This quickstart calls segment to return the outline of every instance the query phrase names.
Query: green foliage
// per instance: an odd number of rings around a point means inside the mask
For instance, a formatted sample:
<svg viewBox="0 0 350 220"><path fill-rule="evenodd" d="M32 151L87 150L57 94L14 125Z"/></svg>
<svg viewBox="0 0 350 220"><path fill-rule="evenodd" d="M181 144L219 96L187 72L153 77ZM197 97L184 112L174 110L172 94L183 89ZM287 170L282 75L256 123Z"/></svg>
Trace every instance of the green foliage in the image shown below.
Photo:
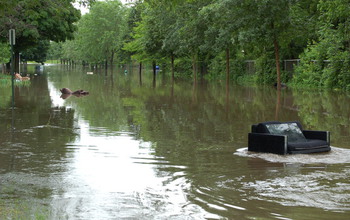
<svg viewBox="0 0 350 220"><path fill-rule="evenodd" d="M11 76L9 75L0 74L0 86L1 88L10 87L11 85Z"/></svg>
<svg viewBox="0 0 350 220"><path fill-rule="evenodd" d="M319 1L318 8L320 14L319 18L320 20L318 30L318 41L308 46L301 58L301 64L297 69L296 76L293 80L293 84L300 84L330 88L339 88L349 90L350 88L350 73L349 69L350 55L350 39L350 16L349 1L345 0L337 0L333 1Z"/></svg>
<svg viewBox="0 0 350 220"><path fill-rule="evenodd" d="M3 97L3 98L8 99L5 97L6 93L11 94L11 88L12 84L11 79L12 81L11 76L12 75L8 75L0 74L0 88L4 89L7 91L0 94L5 94ZM29 86L31 84L30 80L26 81L20 81L14 80L15 86L24 87ZM1 102L1 99L0 102L1 103L5 104L7 102Z"/></svg>
<svg viewBox="0 0 350 220"><path fill-rule="evenodd" d="M305 52L305 53L300 56L301 60L300 65L296 67L296 69L292 83L296 85L310 85L314 87L321 86L323 86L323 81L321 81L322 77L322 71L324 63L325 57L320 55L324 54L324 49L326 48L322 48L321 45L310 45Z"/></svg>
<svg viewBox="0 0 350 220"><path fill-rule="evenodd" d="M68 40L62 44L62 50L60 58L67 60L75 60L77 61L82 59L89 55L90 54L84 54L84 57L81 56L82 52L79 48L79 44L76 43L76 40Z"/></svg>
<svg viewBox="0 0 350 220"><path fill-rule="evenodd" d="M291 5L290 15L292 28L290 33L286 37L290 38L290 42L284 47L283 53L283 57L290 59L290 58L295 59L299 58L299 56L304 50L307 47L308 43L317 40L317 33L319 12L317 9L317 7L319 0L306 0L302 1L297 1Z"/></svg>
<svg viewBox="0 0 350 220"><path fill-rule="evenodd" d="M40 63L44 63L46 60L48 51L50 47L50 42L47 40L41 40L43 41L39 41L37 45L35 47L31 47L27 49L25 49L22 53L22 61L34 61Z"/></svg>
<svg viewBox="0 0 350 220"><path fill-rule="evenodd" d="M268 84L275 83L278 74L283 82L289 82L293 85L306 85L337 88L348 88L350 79L349 73L350 29L350 12L348 0L307 0L303 1L291 0L220 0L170 0L142 0L133 2L130 8L121 8L119 1L97 2L93 3L89 14L85 15L79 23L79 30L76 34L77 39L62 46L64 52L62 57L66 59L87 61L91 63L100 63L111 59L116 56L121 60L129 60L127 56L131 56L133 61L144 62L170 62L171 58L175 58L175 72L180 76L188 77L190 72L202 71L207 79L224 79L227 61L230 65L230 78L236 80L244 78L244 60L255 60L255 76L246 78L253 79L257 83ZM277 70L278 63L282 68L283 59L302 59L294 75L282 70ZM226 57L225 50L230 51L230 57Z"/></svg>
<svg viewBox="0 0 350 220"><path fill-rule="evenodd" d="M190 79L192 76L191 67L192 69L192 64L190 60L186 58L179 58L175 60L175 77L177 78L181 78Z"/></svg>
<svg viewBox="0 0 350 220"><path fill-rule="evenodd" d="M57 60L61 58L63 54L62 46L62 42L56 43L58 42L50 42L50 46L48 51L47 54L47 58L53 60Z"/></svg>
<svg viewBox="0 0 350 220"><path fill-rule="evenodd" d="M225 79L225 55L222 51L222 53L220 53L216 56L210 60L209 66L210 70L208 74L204 77L207 79L213 80L216 79Z"/></svg>
<svg viewBox="0 0 350 220"><path fill-rule="evenodd" d="M72 6L72 0L57 1L55 0L16 0L9 6L9 10L4 13L0 18L0 31L0 37L3 41L7 40L8 30L12 28L16 30L16 51L20 52L26 48L34 46L41 40L63 41L73 37L73 33L76 29L74 23L80 18L80 12Z"/></svg>
<svg viewBox="0 0 350 220"><path fill-rule="evenodd" d="M92 64L100 63L105 61L112 62L116 53L121 51L126 28L125 18L127 9L121 4L119 0L114 1L96 2L90 7L90 13L84 15L78 23L78 30L76 33L75 40L66 42L63 46L63 57L66 59L79 60L88 62Z"/></svg>
<svg viewBox="0 0 350 220"><path fill-rule="evenodd" d="M269 54L265 54L261 56L255 61L256 77L257 75L256 79L257 83L262 84L273 84L275 81L276 83L276 75L275 60L271 59L271 56L267 55Z"/></svg>
<svg viewBox="0 0 350 220"><path fill-rule="evenodd" d="M165 1L158 2L157 4L151 1L150 1L141 5L136 6L139 14L140 14L139 18L133 20L132 31L131 40L125 43L124 50L132 53L134 58L141 62L146 61L151 61L155 59L159 59L163 56L165 58L176 51L178 44L175 43L179 40L178 32L177 31L179 27L176 21L176 15L175 11L170 9Z"/></svg>
<svg viewBox="0 0 350 220"><path fill-rule="evenodd" d="M10 46L7 44L5 43L1 43L0 41L0 64L4 63L8 63L9 62L11 57Z"/></svg>

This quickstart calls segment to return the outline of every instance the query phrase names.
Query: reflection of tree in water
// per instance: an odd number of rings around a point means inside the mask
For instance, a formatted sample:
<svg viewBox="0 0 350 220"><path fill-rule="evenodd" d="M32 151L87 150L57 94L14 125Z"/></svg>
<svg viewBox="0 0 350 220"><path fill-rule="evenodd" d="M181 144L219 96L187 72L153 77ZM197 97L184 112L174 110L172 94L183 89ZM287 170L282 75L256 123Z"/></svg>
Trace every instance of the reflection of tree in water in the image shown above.
<svg viewBox="0 0 350 220"><path fill-rule="evenodd" d="M273 120L275 116L275 90L268 90L264 93L258 89L241 87L237 86L232 88L232 94L227 101L227 90L207 85L200 85L195 95L197 99L193 99L193 90L186 90L176 86L169 88L170 92L166 93L159 88L155 91L160 95L152 95L144 91L140 90L135 99L132 111L128 112L132 115L130 123L142 125L141 136L143 139L153 141L157 143L156 151L160 153L174 152L169 157L180 158L176 155L181 155L181 158L187 157L189 163L197 152L203 150L223 149L233 151L238 147L246 146L246 135L250 129L250 125L256 123L260 120ZM292 118L296 116L296 112L286 109L280 113L282 117Z"/></svg>
<svg viewBox="0 0 350 220"><path fill-rule="evenodd" d="M54 189L59 189L61 180L59 176L66 169L63 163L66 159L68 150L67 143L74 141L78 134L75 130L74 125L74 118L75 110L64 107L52 107L46 80L44 76L33 79L30 86L17 88L15 92L15 107L13 111L9 108L9 110L1 111L0 118L1 123L0 128L0 140L1 144L0 153L0 200L7 203L0 204L0 208L6 212L0 214L1 219L7 212L13 210L20 215L40 212L47 213L47 205L52 195ZM28 205L28 210L22 208Z"/></svg>
<svg viewBox="0 0 350 220"><path fill-rule="evenodd" d="M295 100L294 103L298 107L299 111L298 113L303 123L303 126L311 130L327 130L331 132L331 143L336 146L343 147L348 147L348 140L345 139L350 136L350 97L346 94L341 92L323 91L305 91L293 90L293 95Z"/></svg>
<svg viewBox="0 0 350 220"><path fill-rule="evenodd" d="M63 107L58 108L50 108L45 111L27 112L26 109L16 109L13 115L15 119L13 123L8 120L8 126L13 128L7 130L3 135L2 138L6 144L3 149L6 152L3 154L4 158L0 160L3 167L11 167L15 170L30 169L33 167L40 167L44 170L60 160L66 153L66 144L73 141L76 137L77 133L74 129L74 110ZM12 118L11 112L9 112L8 118Z"/></svg>
<svg viewBox="0 0 350 220"><path fill-rule="evenodd" d="M0 118L1 123L0 132L1 147L0 152L0 185L3 189L9 187L14 189L7 193L2 192L2 196L9 196L21 199L22 198L28 199L33 197L39 199L45 199L51 197L52 183L51 176L62 171L65 168L61 164L67 156L67 143L74 141L78 134L75 130L74 123L75 110L64 107L51 107L51 101L45 76L41 76L32 80L31 85L27 87L16 88L15 95L15 107L13 111L9 110L1 111Z"/></svg>
<svg viewBox="0 0 350 220"><path fill-rule="evenodd" d="M152 142L155 150L155 155L169 162L169 166L159 166L158 175L174 176L166 182L172 182L179 178L178 174L184 173L187 182L191 182L191 188L187 195L189 200L210 212L223 216L229 216L238 210L226 207L223 203L240 206L241 192L232 189L243 187L238 182L234 181L239 176L249 175L250 171L255 175L259 175L259 171L251 171L243 164L247 160L231 156L236 149L247 146L247 135L252 124L262 121L271 121L277 119L283 121L292 121L299 120L302 124L304 117L300 116L299 106L293 101L297 98L288 89L278 92L273 88L255 88L232 86L229 97L226 90L211 85L199 86L197 90L186 89L176 85L168 88L158 88L153 91L156 95L141 89L135 90L132 98L128 97L129 124L134 125L139 125L135 131L143 140ZM226 208L226 210L215 209L206 204ZM174 167L170 164L175 164L180 167ZM236 172L229 172L232 168ZM261 175L266 175L265 170ZM220 201L219 197L224 198Z"/></svg>
<svg viewBox="0 0 350 220"><path fill-rule="evenodd" d="M14 205L14 210L20 214L22 213L41 212L45 215L47 214L47 205L55 189L59 189L61 183L60 174L65 171L64 161L66 161L68 149L67 148L67 143L72 142L77 137L77 133L74 129L74 110L63 107L59 108L57 107L28 112L27 109L17 108L12 116L16 117L12 126L10 121L6 132L1 132L0 137L2 143L0 151L0 199L5 198L6 203L0 205L0 209L5 210L5 213L0 213L0 219L4 214L6 217L6 210L12 210ZM11 118L11 111L4 117ZM28 210L25 209L26 205Z"/></svg>

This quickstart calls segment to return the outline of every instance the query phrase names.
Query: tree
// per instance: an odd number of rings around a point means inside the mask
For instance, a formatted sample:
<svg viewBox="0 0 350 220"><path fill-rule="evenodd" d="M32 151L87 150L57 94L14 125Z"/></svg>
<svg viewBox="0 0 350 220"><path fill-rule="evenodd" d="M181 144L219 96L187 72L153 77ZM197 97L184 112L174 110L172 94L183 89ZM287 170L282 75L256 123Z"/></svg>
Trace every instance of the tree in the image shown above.
<svg viewBox="0 0 350 220"><path fill-rule="evenodd" d="M4 64L9 62L11 57L10 46L6 43L0 43L0 62L2 66L2 72L4 73L6 68Z"/></svg>
<svg viewBox="0 0 350 220"><path fill-rule="evenodd" d="M207 28L207 24L201 19L200 20L199 12L201 9L211 3L211 0L207 0L203 1L196 0L194 1L187 1L181 5L178 6L177 14L179 15L178 18L179 36L180 41L178 47L178 53L189 57L192 61L192 65L193 75L194 81L196 81L198 71L201 66L197 64L202 64L206 65L205 59L207 54L199 49L204 43L204 39L203 34Z"/></svg>
<svg viewBox="0 0 350 220"><path fill-rule="evenodd" d="M35 47L31 47L27 49L26 49L21 53L23 58L22 57L23 61L34 61L43 64L46 60L49 48L50 48L50 42L47 40L41 40L43 41L39 41L37 45Z"/></svg>
<svg viewBox="0 0 350 220"><path fill-rule="evenodd" d="M7 4L3 14L0 17L0 39L4 42L7 38L9 28L10 29L16 29L16 44L14 48L16 56L16 70L18 70L18 63L19 53L31 47L35 47L43 40L49 40L58 42L73 38L73 34L76 28L74 23L78 21L80 17L80 13L79 10L75 9L72 4L75 0L12 0L11 4Z"/></svg>
<svg viewBox="0 0 350 220"><path fill-rule="evenodd" d="M224 51L225 52L226 72L226 80L229 81L230 69L230 56L232 48L237 48L239 44L238 40L238 36L241 25L241 19L242 15L240 14L239 5L240 0L223 0L221 1L215 1L207 6L202 8L199 14L201 19L205 21L208 26L205 32L205 41L203 45L201 45L201 49L215 56L216 56Z"/></svg>
<svg viewBox="0 0 350 220"><path fill-rule="evenodd" d="M310 85L319 87L340 88L350 90L350 25L350 15L349 0L338 0L330 1L320 0L317 6L319 17L317 33L318 38L310 43L301 56L301 64L297 69L297 73L293 80L295 82L293 83Z"/></svg>
<svg viewBox="0 0 350 220"><path fill-rule="evenodd" d="M63 54L62 46L62 42L50 42L50 47L48 51L47 58L53 60L57 60L61 58Z"/></svg>
<svg viewBox="0 0 350 220"><path fill-rule="evenodd" d="M204 55L200 53L200 45L204 42L203 33L207 25L198 17L198 11L204 6L210 3L212 0L202 1L188 1L184 0L172 1L167 1L163 0L159 1L149 0L142 3L141 19L134 28L133 41L129 42L123 48L136 54L138 60L152 60L153 64L158 59L166 57L170 57L172 69L172 76L174 76L174 60L175 56L182 57L186 57L186 59L191 59L193 72L193 77L196 82L199 56Z"/></svg>
<svg viewBox="0 0 350 220"><path fill-rule="evenodd" d="M135 33L134 29L137 25L137 23L141 21L141 16L142 4L138 1L137 0L129 10L127 10L126 17L126 27L125 34L123 38L123 47L121 53L123 57L121 60L125 61L130 62L131 57L135 54L135 52L131 47L130 50L129 50L125 48L127 44L133 42Z"/></svg>
<svg viewBox="0 0 350 220"><path fill-rule="evenodd" d="M136 0L130 14L129 35L125 39L124 50L131 54L139 61L153 61L171 58L172 76L174 75L174 58L189 65L192 64L193 78L196 79L200 67L203 73L207 64L217 62L221 63L226 62L226 76L228 82L230 71L230 58L255 60L256 73L258 82L267 83L277 82L279 90L282 78L288 82L290 75L282 71L281 60L298 58L308 44L310 45L303 56L322 58L337 61L328 65L317 64L324 73L320 79L330 79L324 82L330 85L338 85L341 81L343 86L348 84L348 77L347 68L350 49L348 17L349 13L348 0L337 0L333 1L317 0L224 0L219 1L211 0ZM244 72L242 66L238 66Z"/></svg>
<svg viewBox="0 0 350 220"><path fill-rule="evenodd" d="M70 62L84 61L91 60L87 57L91 54L86 53L85 55L81 49L82 49L77 42L77 40L68 40L62 44L62 52L60 57L61 59L61 61L66 62L66 61L72 63Z"/></svg>
<svg viewBox="0 0 350 220"><path fill-rule="evenodd" d="M327 60L330 60L330 65L325 65L324 68L325 83L327 87L336 87L350 89L350 6L350 0L339 0L329 1L321 0L319 4L321 26L320 33L320 44L327 45L329 46L326 51Z"/></svg>
<svg viewBox="0 0 350 220"><path fill-rule="evenodd" d="M81 59L93 63L110 62L111 66L114 59L115 53L121 50L126 25L125 21L126 9L119 0L114 1L98 2L93 4L90 10L90 13L84 15L78 25L78 31L76 35L76 40L77 48L80 52Z"/></svg>
<svg viewBox="0 0 350 220"><path fill-rule="evenodd" d="M289 34L291 33L291 17L290 13L293 0L263 0L259 1L253 0L249 0L240 2L243 17L242 22L244 27L240 33L240 39L244 42L250 43L253 41L256 46L264 50L267 48L273 48L273 53L275 58L277 85L279 90L281 87L281 78L280 55L281 44L286 45L288 40L290 40ZM263 51L265 55L267 51Z"/></svg>

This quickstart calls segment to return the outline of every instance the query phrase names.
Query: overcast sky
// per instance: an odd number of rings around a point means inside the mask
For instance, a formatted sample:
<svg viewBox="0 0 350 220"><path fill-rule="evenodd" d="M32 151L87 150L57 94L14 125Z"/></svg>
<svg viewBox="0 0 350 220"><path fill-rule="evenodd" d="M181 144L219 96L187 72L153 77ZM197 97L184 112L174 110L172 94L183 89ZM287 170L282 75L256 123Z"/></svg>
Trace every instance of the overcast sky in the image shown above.
<svg viewBox="0 0 350 220"><path fill-rule="evenodd" d="M80 6L79 3L74 3L73 5L77 8L81 10L82 15L85 14L89 11L86 7ZM131 0L120 0L123 4L133 1Z"/></svg>

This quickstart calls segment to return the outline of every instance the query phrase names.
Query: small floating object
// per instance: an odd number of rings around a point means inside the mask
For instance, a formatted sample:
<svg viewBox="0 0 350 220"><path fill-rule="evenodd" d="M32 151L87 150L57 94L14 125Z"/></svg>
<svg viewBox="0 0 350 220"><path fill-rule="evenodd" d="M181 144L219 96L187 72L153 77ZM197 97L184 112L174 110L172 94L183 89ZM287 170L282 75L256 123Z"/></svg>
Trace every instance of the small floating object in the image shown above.
<svg viewBox="0 0 350 220"><path fill-rule="evenodd" d="M93 75L93 72L87 72L88 75Z"/></svg>
<svg viewBox="0 0 350 220"><path fill-rule="evenodd" d="M89 92L84 90L77 90L73 92L73 91L68 88L63 88L59 90L62 92L60 93L65 94L74 94L85 95L89 94Z"/></svg>
<svg viewBox="0 0 350 220"><path fill-rule="evenodd" d="M299 121L291 122L284 122L272 121L252 125L252 131L248 135L248 151L271 153L280 154L306 154L313 153L328 152L331 150L330 143L330 131L319 131L303 130L301 125Z"/></svg>

